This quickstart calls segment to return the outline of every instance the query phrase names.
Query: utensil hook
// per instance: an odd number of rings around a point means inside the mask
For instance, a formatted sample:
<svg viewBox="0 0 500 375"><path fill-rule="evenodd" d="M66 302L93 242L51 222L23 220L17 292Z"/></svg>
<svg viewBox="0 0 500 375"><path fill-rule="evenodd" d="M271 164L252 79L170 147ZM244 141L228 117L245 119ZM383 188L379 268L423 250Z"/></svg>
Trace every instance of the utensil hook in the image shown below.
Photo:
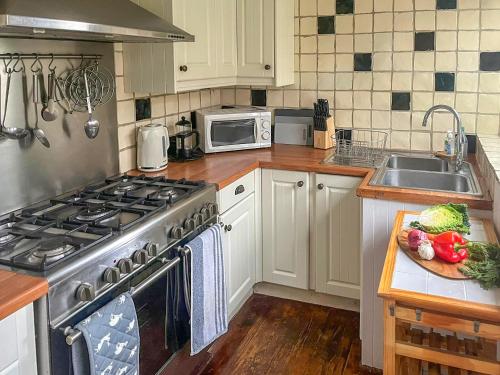
<svg viewBox="0 0 500 375"><path fill-rule="evenodd" d="M34 61L30 67L31 72L34 73L38 73L42 71L43 71L43 67L42 63L37 54L34 54ZM36 69L35 67L38 63L38 67Z"/></svg>
<svg viewBox="0 0 500 375"><path fill-rule="evenodd" d="M16 73L20 72L24 70L24 63L22 62L21 61L21 58L19 54L16 54L17 59L12 69L12 71ZM16 68L20 61L21 63L21 65L19 68Z"/></svg>
<svg viewBox="0 0 500 375"><path fill-rule="evenodd" d="M51 58L48 68L53 74L57 68L58 67L54 65L54 56L55 55L51 54Z"/></svg>
<svg viewBox="0 0 500 375"><path fill-rule="evenodd" d="M5 58L3 61L6 74L7 72L8 74L9 67L13 60L13 58L12 54L9 53L8 56L9 56L9 60L6 62Z"/></svg>

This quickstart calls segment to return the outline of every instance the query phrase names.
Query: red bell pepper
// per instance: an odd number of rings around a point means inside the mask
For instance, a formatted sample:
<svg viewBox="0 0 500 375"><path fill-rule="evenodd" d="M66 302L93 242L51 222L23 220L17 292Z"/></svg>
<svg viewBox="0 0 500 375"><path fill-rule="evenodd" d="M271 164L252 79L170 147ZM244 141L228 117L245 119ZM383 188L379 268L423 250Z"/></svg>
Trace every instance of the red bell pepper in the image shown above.
<svg viewBox="0 0 500 375"><path fill-rule="evenodd" d="M453 232L445 232L441 234L436 236L433 241L433 247L437 256L441 259L447 262L452 263L457 263L467 258L468 254L467 250L463 247L468 243L459 233Z"/></svg>

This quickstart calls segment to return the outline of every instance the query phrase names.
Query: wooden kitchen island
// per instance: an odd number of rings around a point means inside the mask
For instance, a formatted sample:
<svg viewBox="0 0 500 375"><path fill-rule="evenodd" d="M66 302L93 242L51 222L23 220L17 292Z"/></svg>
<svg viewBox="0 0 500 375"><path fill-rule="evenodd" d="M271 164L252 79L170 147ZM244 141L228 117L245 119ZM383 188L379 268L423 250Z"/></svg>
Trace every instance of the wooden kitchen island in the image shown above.
<svg viewBox="0 0 500 375"><path fill-rule="evenodd" d="M481 373L499 375L500 371L500 289L483 290L475 280L451 280L431 273L411 260L398 246L397 236L401 228L407 227L410 222L416 219L417 212L400 211L395 221L387 253L378 293L384 300L384 374L420 374L425 369L430 374L440 374L443 366L447 367L447 374L460 374L465 370ZM492 224L489 220L471 219L471 233L467 238L474 241L497 242Z"/></svg>

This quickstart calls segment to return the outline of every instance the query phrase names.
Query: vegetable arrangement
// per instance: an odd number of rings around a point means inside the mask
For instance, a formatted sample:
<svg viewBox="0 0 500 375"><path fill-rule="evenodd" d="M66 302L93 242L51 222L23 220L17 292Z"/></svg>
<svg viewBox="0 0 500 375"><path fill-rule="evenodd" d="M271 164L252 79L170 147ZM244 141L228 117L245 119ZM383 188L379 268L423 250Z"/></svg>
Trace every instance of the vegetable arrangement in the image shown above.
<svg viewBox="0 0 500 375"><path fill-rule="evenodd" d="M463 267L458 268L464 275L477 280L484 289L500 287L500 245L470 241L466 240L462 235L470 233L470 224L466 205L460 204L441 204L430 208L423 211L417 220L409 224L412 230L408 232L408 245L411 251L416 251L421 259L430 260L437 258L444 262L452 264L462 263Z"/></svg>

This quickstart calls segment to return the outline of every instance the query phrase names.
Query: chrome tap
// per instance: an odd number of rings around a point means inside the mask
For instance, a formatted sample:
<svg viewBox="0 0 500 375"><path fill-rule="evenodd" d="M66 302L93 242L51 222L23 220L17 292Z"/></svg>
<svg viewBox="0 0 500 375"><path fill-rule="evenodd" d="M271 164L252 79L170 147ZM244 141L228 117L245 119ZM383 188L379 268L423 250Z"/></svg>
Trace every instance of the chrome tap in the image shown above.
<svg viewBox="0 0 500 375"><path fill-rule="evenodd" d="M429 118L432 112L439 109L446 110L453 114L456 121L454 121L454 133L456 134L455 147L456 160L455 167L456 172L460 171L463 163L463 159L464 139L465 135L463 131L462 122L461 118L458 112L453 108L447 105L438 104L432 107L426 112L423 121L422 126L426 127ZM455 131L455 123L456 123L459 129Z"/></svg>

